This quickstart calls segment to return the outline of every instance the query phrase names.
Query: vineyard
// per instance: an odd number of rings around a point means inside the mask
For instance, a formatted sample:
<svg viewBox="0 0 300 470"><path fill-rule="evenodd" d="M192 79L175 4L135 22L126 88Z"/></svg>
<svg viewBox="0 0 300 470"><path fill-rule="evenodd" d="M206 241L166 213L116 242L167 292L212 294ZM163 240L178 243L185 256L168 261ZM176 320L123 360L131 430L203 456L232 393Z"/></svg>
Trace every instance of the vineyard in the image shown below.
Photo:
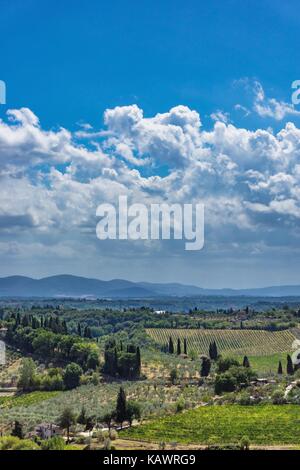
<svg viewBox="0 0 300 470"><path fill-rule="evenodd" d="M287 352L291 350L292 344L295 339L294 335L290 330L286 330L273 332L261 330L205 330L201 329L197 330L189 329L157 329L147 329L147 332L154 341L161 345L167 345L170 337L176 342L179 337L183 341L185 337L187 341L188 351L194 351L199 354L208 354L210 342L216 341L219 353L227 354L226 353L239 355L266 356L281 352Z"/></svg>
<svg viewBox="0 0 300 470"><path fill-rule="evenodd" d="M299 426L300 410L298 405L287 405L283 406L271 405L246 406L230 405L206 406L173 416L155 420L122 432L122 437L161 442L175 442L189 444L208 444L212 439L214 443L231 444L238 442L246 435L252 444L265 444L269 445L284 444L300 444L300 430Z"/></svg>

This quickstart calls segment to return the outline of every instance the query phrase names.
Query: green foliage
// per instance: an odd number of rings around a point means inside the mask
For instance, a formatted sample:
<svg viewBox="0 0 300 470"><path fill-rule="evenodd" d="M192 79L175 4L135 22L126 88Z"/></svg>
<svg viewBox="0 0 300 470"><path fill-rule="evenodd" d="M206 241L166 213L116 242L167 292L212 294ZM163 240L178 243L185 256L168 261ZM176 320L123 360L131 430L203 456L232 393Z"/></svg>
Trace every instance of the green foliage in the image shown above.
<svg viewBox="0 0 300 470"><path fill-rule="evenodd" d="M53 360L61 360L65 362L77 362L84 370L91 369L95 370L99 365L99 351L97 345L89 340L91 336L88 328L85 338L88 339L83 339L79 336L69 335L65 320L61 321L58 317L46 317L43 321L39 321L32 315L25 315L21 321L11 316L6 337L8 343L20 349L26 353L30 353L37 357L46 361Z"/></svg>
<svg viewBox="0 0 300 470"><path fill-rule="evenodd" d="M74 424L76 423L76 417L73 411L68 407L67 409L66 407L59 418L58 423L61 428L67 430L67 436L68 436L67 440L69 443L69 437L70 427Z"/></svg>
<svg viewBox="0 0 300 470"><path fill-rule="evenodd" d="M12 430L11 435L20 438L18 439L23 439L24 437L23 427L21 423L19 421L15 421L14 426Z"/></svg>
<svg viewBox="0 0 300 470"><path fill-rule="evenodd" d="M227 371L227 372L217 375L215 381L215 393L219 395L225 392L233 392L236 388L237 384L237 380L236 379L231 373Z"/></svg>
<svg viewBox="0 0 300 470"><path fill-rule="evenodd" d="M248 368L250 367L250 363L249 360L247 356L244 356L243 361L243 367L247 367Z"/></svg>
<svg viewBox="0 0 300 470"><path fill-rule="evenodd" d="M230 357L224 357L226 358L220 357L217 362L217 371L218 373L222 373L228 371L230 367L235 366L239 366L239 363L237 359Z"/></svg>
<svg viewBox="0 0 300 470"><path fill-rule="evenodd" d="M284 396L284 392L281 390L275 390L272 395L272 403L275 405L283 405L287 403L287 401L285 397Z"/></svg>
<svg viewBox="0 0 300 470"><path fill-rule="evenodd" d="M294 366L290 355L288 353L287 358L287 374L289 375L293 375L294 373Z"/></svg>
<svg viewBox="0 0 300 470"><path fill-rule="evenodd" d="M205 377L209 376L210 371L211 367L211 362L210 358L206 357L207 356L202 356L201 364L201 368L200 373L201 377Z"/></svg>
<svg viewBox="0 0 300 470"><path fill-rule="evenodd" d="M27 407L40 402L47 400L56 396L59 392L42 392L36 391L34 392L18 395L11 397L9 396L0 398L0 409L9 409L15 407Z"/></svg>
<svg viewBox="0 0 300 470"><path fill-rule="evenodd" d="M63 379L65 387L68 390L78 387L80 383L80 378L83 372L81 368L78 364L74 363L69 363L71 364L68 364L65 370Z"/></svg>
<svg viewBox="0 0 300 470"><path fill-rule="evenodd" d="M33 389L35 386L36 381L34 380L36 379L35 374L35 369L36 367L34 361L30 358L23 358L20 370L20 374L18 384L18 388L24 391L28 391Z"/></svg>
<svg viewBox="0 0 300 470"><path fill-rule="evenodd" d="M15 450L15 451L24 450L40 450L39 446L35 443L32 441L28 439L21 439L17 437L13 436L3 436L5 437L0 437L0 451Z"/></svg>
<svg viewBox="0 0 300 470"><path fill-rule="evenodd" d="M122 386L120 388L117 399L116 412L116 421L122 425L123 423L127 418L127 404L126 395L124 390Z"/></svg>
<svg viewBox="0 0 300 470"><path fill-rule="evenodd" d="M209 346L209 356L211 360L217 360L218 358L218 351L215 339L214 341L211 342Z"/></svg>
<svg viewBox="0 0 300 470"><path fill-rule="evenodd" d="M206 406L171 416L154 420L145 424L122 431L121 436L158 442L165 441L169 442L176 441L183 444L207 444L211 436L215 436L215 444L240 444L246 434L247 441L257 445L300 444L300 428L298 424L300 419L300 407L296 405L286 405L281 407L274 405L256 405L249 407L234 405L222 405L220 406Z"/></svg>
<svg viewBox="0 0 300 470"><path fill-rule="evenodd" d="M177 381L178 377L177 369L172 369L170 373L170 379L172 384L175 385L176 381Z"/></svg>
<svg viewBox="0 0 300 470"><path fill-rule="evenodd" d="M129 344L125 350L122 343L117 344L115 340L112 339L105 344L104 359L104 364L103 371L107 374L116 377L120 377L132 380L140 377L141 369L141 358L140 351L139 347Z"/></svg>
<svg viewBox="0 0 300 470"><path fill-rule="evenodd" d="M131 400L129 400L127 404L126 411L126 418L131 426L134 419L139 420L141 417L141 408L139 404L138 403Z"/></svg>
<svg viewBox="0 0 300 470"><path fill-rule="evenodd" d="M42 448L42 450L46 450L48 451L52 450L57 451L65 450L65 443L64 439L60 436L55 436L51 438L42 442L41 446Z"/></svg>
<svg viewBox="0 0 300 470"><path fill-rule="evenodd" d="M254 372L249 368L244 367L240 366L232 365L228 370L217 375L215 381L215 394L221 394L225 392L232 392L236 390L240 386L248 386L252 380L256 377Z"/></svg>

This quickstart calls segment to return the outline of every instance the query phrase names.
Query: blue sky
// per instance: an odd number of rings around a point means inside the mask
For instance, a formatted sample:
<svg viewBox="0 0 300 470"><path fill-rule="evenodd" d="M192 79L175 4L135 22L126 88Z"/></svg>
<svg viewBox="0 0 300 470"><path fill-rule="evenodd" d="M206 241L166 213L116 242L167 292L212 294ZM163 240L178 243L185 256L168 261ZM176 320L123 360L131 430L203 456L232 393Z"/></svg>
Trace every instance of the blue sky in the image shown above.
<svg viewBox="0 0 300 470"><path fill-rule="evenodd" d="M7 84L7 105L0 105L0 254L1 258L0 275L21 274L39 276L66 272L104 278L122 277L135 280L181 281L209 287L245 287L298 282L299 264L300 170L300 108L291 104L291 83L299 77L299 19L297 1L178 1L36 1L0 0L0 78ZM207 218L205 249L198 253L187 253L176 243L141 244L137 243L102 244L95 237L95 207L105 200L110 201L125 190L135 200L175 200L182 203L199 200L205 202Z"/></svg>
<svg viewBox="0 0 300 470"><path fill-rule="evenodd" d="M100 122L102 113L106 108L135 103L141 106L148 115L166 111L181 102L190 107L202 110L202 115L209 114L216 108L231 108L236 99L236 90L232 89L232 82L243 77L257 77L272 94L288 101L291 81L298 76L299 64L299 21L297 1L217 1L130 1L72 1L72 8L69 2L1 0L0 34L1 46L1 78L7 82L9 107L27 106L37 114L45 126L62 125L70 128L79 120L89 121L96 126Z"/></svg>

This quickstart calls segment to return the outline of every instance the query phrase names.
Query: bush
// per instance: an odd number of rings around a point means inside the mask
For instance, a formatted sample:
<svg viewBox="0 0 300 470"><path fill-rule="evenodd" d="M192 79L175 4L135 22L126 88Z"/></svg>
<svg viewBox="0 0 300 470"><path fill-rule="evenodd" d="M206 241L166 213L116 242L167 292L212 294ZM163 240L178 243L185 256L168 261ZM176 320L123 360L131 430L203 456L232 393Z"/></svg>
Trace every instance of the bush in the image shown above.
<svg viewBox="0 0 300 470"><path fill-rule="evenodd" d="M241 394L238 400L238 404L245 406L248 406L252 404L251 397L249 393L246 392Z"/></svg>
<svg viewBox="0 0 300 470"><path fill-rule="evenodd" d="M240 450L244 451L245 450L249 450L250 446L250 441L248 437L247 436L243 436L240 442Z"/></svg>
<svg viewBox="0 0 300 470"><path fill-rule="evenodd" d="M65 370L63 381L64 381L65 388L68 390L78 387L80 383L80 378L82 374L82 369L78 364L74 363L69 363L71 364L68 364Z"/></svg>
<svg viewBox="0 0 300 470"><path fill-rule="evenodd" d="M40 449L38 445L32 441L28 439L19 439L18 437L12 436L6 436L0 438L0 451L11 450L38 450Z"/></svg>
<svg viewBox="0 0 300 470"><path fill-rule="evenodd" d="M282 405L287 403L287 401L285 397L283 391L279 390L275 390L272 395L272 403L275 405Z"/></svg>
<svg viewBox="0 0 300 470"><path fill-rule="evenodd" d="M176 403L176 411L177 413L181 412L186 408L186 404L184 399L181 397Z"/></svg>
<svg viewBox="0 0 300 470"><path fill-rule="evenodd" d="M235 378L231 373L227 371L216 376L215 385L215 392L218 396L219 395L225 392L232 392L236 389L237 383L237 382Z"/></svg>
<svg viewBox="0 0 300 470"><path fill-rule="evenodd" d="M41 445L43 450L64 450L65 448L65 443L64 439L60 436L55 436L41 443L43 444Z"/></svg>
<svg viewBox="0 0 300 470"><path fill-rule="evenodd" d="M224 358L220 357L217 362L217 371L218 373L222 373L227 371L233 366L238 366L240 365L238 361L234 358L228 357Z"/></svg>

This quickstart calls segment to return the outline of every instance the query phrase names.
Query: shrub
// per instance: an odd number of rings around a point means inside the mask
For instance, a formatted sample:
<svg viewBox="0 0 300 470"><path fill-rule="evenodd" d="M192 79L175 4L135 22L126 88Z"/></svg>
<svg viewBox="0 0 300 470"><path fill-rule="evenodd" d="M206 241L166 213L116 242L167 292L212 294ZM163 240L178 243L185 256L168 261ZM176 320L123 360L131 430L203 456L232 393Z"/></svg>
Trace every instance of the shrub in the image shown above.
<svg viewBox="0 0 300 470"><path fill-rule="evenodd" d="M5 450L38 450L40 449L38 445L32 441L28 439L19 439L18 437L14 436L6 436L0 438L0 451Z"/></svg>
<svg viewBox="0 0 300 470"><path fill-rule="evenodd" d="M231 373L227 371L216 376L215 385L215 393L219 395L225 392L232 392L236 389L237 383L236 379L235 378Z"/></svg>
<svg viewBox="0 0 300 470"><path fill-rule="evenodd" d="M272 395L272 403L275 405L282 405L287 403L287 401L285 397L283 391L279 390L275 390Z"/></svg>
<svg viewBox="0 0 300 470"><path fill-rule="evenodd" d="M64 439L60 436L55 436L45 441L43 441L41 446L43 450L64 450L65 448L65 443Z"/></svg>
<svg viewBox="0 0 300 470"><path fill-rule="evenodd" d="M228 357L224 358L220 357L217 362L217 371L218 373L222 373L227 371L233 366L239 366L239 362L234 358Z"/></svg>
<svg viewBox="0 0 300 470"><path fill-rule="evenodd" d="M63 381L66 389L72 389L78 387L80 383L80 378L82 374L82 369L78 364L74 363L69 363L71 364L68 364L65 370Z"/></svg>

